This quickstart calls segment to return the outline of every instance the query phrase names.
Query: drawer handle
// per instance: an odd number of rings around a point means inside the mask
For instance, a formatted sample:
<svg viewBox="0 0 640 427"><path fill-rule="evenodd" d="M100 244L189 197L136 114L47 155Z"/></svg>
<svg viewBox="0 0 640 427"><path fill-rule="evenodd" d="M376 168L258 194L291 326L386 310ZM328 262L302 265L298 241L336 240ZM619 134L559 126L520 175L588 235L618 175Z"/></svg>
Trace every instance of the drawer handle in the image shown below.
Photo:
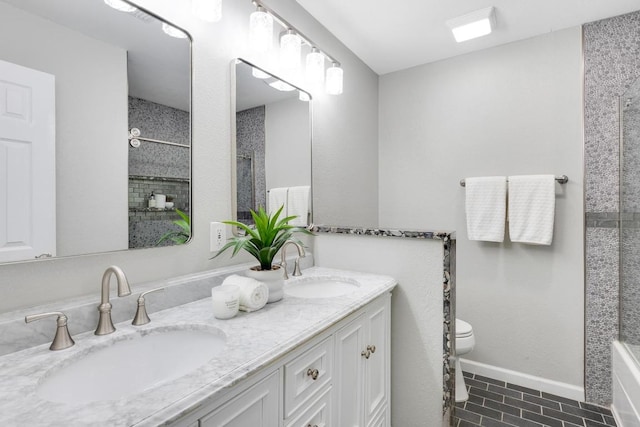
<svg viewBox="0 0 640 427"><path fill-rule="evenodd" d="M368 348L366 351L362 351L361 354L361 356L366 357L364 358L369 359L371 355L371 352Z"/></svg>
<svg viewBox="0 0 640 427"><path fill-rule="evenodd" d="M306 373L308 377L309 375L314 381L317 380L318 376L319 376L319 372L317 369L313 369L309 368Z"/></svg>
<svg viewBox="0 0 640 427"><path fill-rule="evenodd" d="M367 345L367 350L371 352L372 354L376 352L376 346L374 345L369 345L368 347Z"/></svg>

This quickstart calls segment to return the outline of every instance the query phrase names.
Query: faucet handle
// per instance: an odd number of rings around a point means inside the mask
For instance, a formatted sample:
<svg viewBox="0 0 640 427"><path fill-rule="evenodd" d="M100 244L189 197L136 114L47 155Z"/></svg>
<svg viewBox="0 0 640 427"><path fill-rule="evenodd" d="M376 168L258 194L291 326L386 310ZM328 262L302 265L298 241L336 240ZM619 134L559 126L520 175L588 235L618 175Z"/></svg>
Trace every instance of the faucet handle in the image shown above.
<svg viewBox="0 0 640 427"><path fill-rule="evenodd" d="M147 313L145 302L146 304L145 297L146 295L153 292L164 290L164 288L157 288L142 293L137 300L138 304L136 313L132 322L132 325L139 326L149 323L150 319Z"/></svg>
<svg viewBox="0 0 640 427"><path fill-rule="evenodd" d="M67 325L67 316L61 312L46 312L48 313L43 313L25 316L25 323L29 323L35 321L48 317L57 316L57 327L55 336L50 347L50 350L62 350L73 346L75 343L69 333Z"/></svg>

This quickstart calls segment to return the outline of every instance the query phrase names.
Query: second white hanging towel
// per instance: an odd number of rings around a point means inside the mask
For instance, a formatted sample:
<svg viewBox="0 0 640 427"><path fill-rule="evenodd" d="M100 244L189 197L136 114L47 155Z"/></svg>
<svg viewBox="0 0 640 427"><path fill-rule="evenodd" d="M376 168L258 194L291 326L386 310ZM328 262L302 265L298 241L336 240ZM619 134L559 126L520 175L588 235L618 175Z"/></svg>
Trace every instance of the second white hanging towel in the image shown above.
<svg viewBox="0 0 640 427"><path fill-rule="evenodd" d="M466 194L465 205L467 220L467 231L469 240L475 240L497 242L503 242L505 231L506 207L506 195L507 185L505 176L499 176L495 177L474 177L465 179Z"/></svg>
<svg viewBox="0 0 640 427"><path fill-rule="evenodd" d="M543 245L548 245L552 244L555 210L555 175L523 175L519 176L508 176L508 216L510 240L516 242Z"/></svg>

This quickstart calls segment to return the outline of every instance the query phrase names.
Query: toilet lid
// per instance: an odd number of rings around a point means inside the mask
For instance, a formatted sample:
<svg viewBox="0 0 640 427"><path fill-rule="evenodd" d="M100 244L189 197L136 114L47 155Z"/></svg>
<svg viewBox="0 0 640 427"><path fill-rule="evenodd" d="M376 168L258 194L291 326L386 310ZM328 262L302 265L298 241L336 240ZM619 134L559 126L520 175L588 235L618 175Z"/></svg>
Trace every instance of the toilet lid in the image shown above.
<svg viewBox="0 0 640 427"><path fill-rule="evenodd" d="M462 337L469 336L473 334L473 330L471 325L468 323L462 320L458 319L456 319L456 337Z"/></svg>

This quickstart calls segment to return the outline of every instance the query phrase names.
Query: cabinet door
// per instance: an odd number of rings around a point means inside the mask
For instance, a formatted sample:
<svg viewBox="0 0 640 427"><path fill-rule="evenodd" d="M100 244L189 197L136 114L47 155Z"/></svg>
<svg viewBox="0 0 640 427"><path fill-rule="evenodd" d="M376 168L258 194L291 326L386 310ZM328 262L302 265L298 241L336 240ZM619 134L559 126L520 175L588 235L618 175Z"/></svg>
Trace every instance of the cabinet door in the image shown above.
<svg viewBox="0 0 640 427"><path fill-rule="evenodd" d="M279 380L279 372L276 372L254 386L237 396L214 411L200 419L200 427L279 427L279 397L280 393Z"/></svg>
<svg viewBox="0 0 640 427"><path fill-rule="evenodd" d="M364 361L364 406L366 425L372 420L374 416L387 403L390 378L389 359L390 344L389 340L390 336L390 298L387 297L367 308L366 314L367 338L364 346L369 355Z"/></svg>
<svg viewBox="0 0 640 427"><path fill-rule="evenodd" d="M337 332L335 338L335 354L336 358L334 383L335 401L335 413L336 420L334 424L341 427L364 427L363 410L363 357L361 353L365 347L365 337L364 316L360 316Z"/></svg>

